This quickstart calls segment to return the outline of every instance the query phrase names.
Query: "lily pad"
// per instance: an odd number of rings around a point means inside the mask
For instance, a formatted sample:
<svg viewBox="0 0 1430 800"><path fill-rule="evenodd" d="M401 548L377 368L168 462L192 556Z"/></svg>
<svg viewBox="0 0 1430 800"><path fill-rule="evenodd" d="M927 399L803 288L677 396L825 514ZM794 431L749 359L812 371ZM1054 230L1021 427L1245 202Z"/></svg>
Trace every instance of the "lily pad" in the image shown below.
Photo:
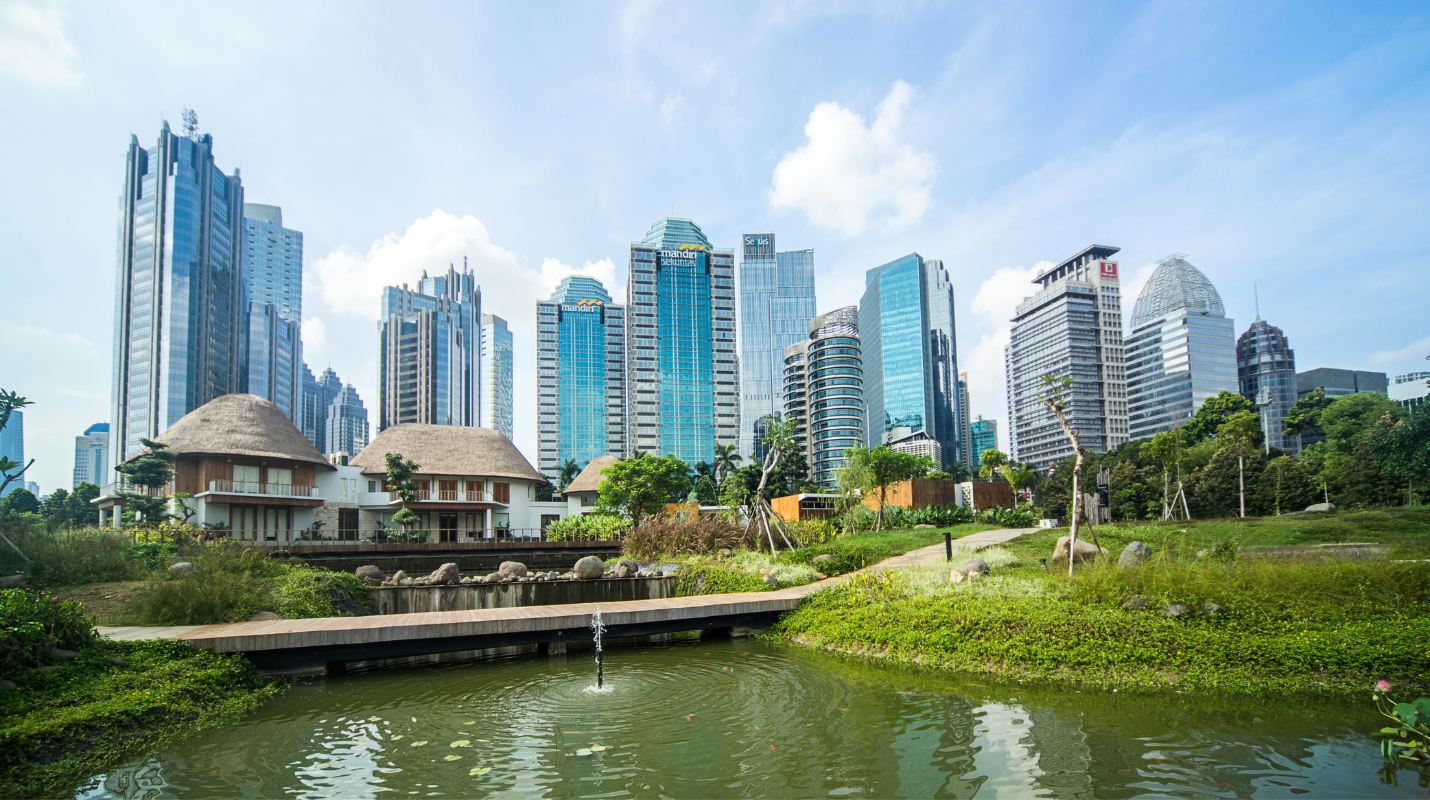
<svg viewBox="0 0 1430 800"><path fill-rule="evenodd" d="M492 768L490 767L473 767L469 772L469 776L475 776L484 775L491 772Z"/></svg>
<svg viewBox="0 0 1430 800"><path fill-rule="evenodd" d="M468 721L463 723L463 725L476 725L475 721Z"/></svg>
<svg viewBox="0 0 1430 800"><path fill-rule="evenodd" d="M575 755L583 757L590 756L593 751L588 748L581 748L576 751Z"/></svg>
<svg viewBox="0 0 1430 800"><path fill-rule="evenodd" d="M464 739L460 739L454 741L450 743L450 748L466 747L470 746L470 740Z"/></svg>
<svg viewBox="0 0 1430 800"><path fill-rule="evenodd" d="M400 734L398 735L391 737L391 741L398 741L406 737L405 736L405 735Z"/></svg>
<svg viewBox="0 0 1430 800"><path fill-rule="evenodd" d="M592 744L590 748L591 752L599 752L603 751L607 749L604 745L598 744Z"/></svg>
<svg viewBox="0 0 1430 800"><path fill-rule="evenodd" d="M416 747L421 747L427 745L429 741L424 740L420 741L411 742L411 746Z"/></svg>
<svg viewBox="0 0 1430 800"><path fill-rule="evenodd" d="M459 760L463 757L460 755L450 754L444 757L444 761L454 761Z"/></svg>

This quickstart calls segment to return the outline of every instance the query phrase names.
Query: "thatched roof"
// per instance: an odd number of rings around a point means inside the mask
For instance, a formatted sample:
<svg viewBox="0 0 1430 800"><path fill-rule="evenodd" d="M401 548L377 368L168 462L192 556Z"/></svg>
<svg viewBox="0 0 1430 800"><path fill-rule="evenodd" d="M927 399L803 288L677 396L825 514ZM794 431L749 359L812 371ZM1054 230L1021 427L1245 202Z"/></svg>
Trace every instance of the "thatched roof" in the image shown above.
<svg viewBox="0 0 1430 800"><path fill-rule="evenodd" d="M397 453L419 465L418 474L437 475L502 477L547 482L504 435L494 429L474 427L405 423L383 429L349 464L361 467L364 474L377 475L386 473L385 455L389 453Z"/></svg>
<svg viewBox="0 0 1430 800"><path fill-rule="evenodd" d="M592 459L579 474L562 492L562 495L576 493L598 493L600 484L603 479L601 473L607 467L619 461L615 456L603 455Z"/></svg>
<svg viewBox="0 0 1430 800"><path fill-rule="evenodd" d="M252 394L230 394L221 396L193 410L156 438L174 452L185 455L243 456L286 459L317 464L332 469L328 461L287 417L271 402Z"/></svg>

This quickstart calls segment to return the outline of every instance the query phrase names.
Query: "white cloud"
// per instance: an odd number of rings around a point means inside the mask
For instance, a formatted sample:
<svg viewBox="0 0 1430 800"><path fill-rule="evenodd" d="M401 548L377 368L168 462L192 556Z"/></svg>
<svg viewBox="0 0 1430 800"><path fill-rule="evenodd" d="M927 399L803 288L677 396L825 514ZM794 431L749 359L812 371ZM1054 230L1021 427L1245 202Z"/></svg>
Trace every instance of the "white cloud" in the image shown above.
<svg viewBox="0 0 1430 800"><path fill-rule="evenodd" d="M935 157L901 140L903 120L915 90L907 83L897 80L889 93L879 105L873 124L868 126L862 116L834 102L819 103L811 113L804 129L808 143L785 155L776 166L769 195L771 207L803 210L812 223L854 236L873 224L893 233L919 220L928 207L935 170Z"/></svg>
<svg viewBox="0 0 1430 800"><path fill-rule="evenodd" d="M71 347L80 349L88 353L98 352L92 342L86 338L74 332L58 332L44 327L25 325L19 327L19 332L25 337L34 337L30 340L30 344L38 344L36 340L47 341L53 343L63 343Z"/></svg>
<svg viewBox="0 0 1430 800"><path fill-rule="evenodd" d="M57 1L26 2L22 0L0 1L0 71L13 74L39 85L75 85L84 78L76 65L77 55L64 30L65 15Z"/></svg>
<svg viewBox="0 0 1430 800"><path fill-rule="evenodd" d="M1430 355L1430 337L1426 337L1403 348L1391 351L1378 351L1370 355L1369 359L1372 364L1380 365L1415 359L1423 359Z"/></svg>
<svg viewBox="0 0 1430 800"><path fill-rule="evenodd" d="M571 275L585 275L599 279L618 302L620 296L616 281L615 265L609 257L595 262L586 262L580 269L565 264L554 258L548 257L543 260L540 272L540 281L545 290L545 297L555 290L562 278Z"/></svg>
<svg viewBox="0 0 1430 800"><path fill-rule="evenodd" d="M676 116L683 104L683 93L677 92L672 95L667 96L661 105L660 112L665 125L669 128L674 122Z"/></svg>
<svg viewBox="0 0 1430 800"><path fill-rule="evenodd" d="M1149 262L1136 270L1130 278L1120 280L1120 289L1122 301L1124 327L1130 325L1135 304L1138 297L1158 265L1158 262Z"/></svg>
<svg viewBox="0 0 1430 800"><path fill-rule="evenodd" d="M326 337L326 326L321 318L311 317L301 321L301 337L305 354L311 353L315 355L320 354L325 350L327 342Z"/></svg>
<svg viewBox="0 0 1430 800"><path fill-rule="evenodd" d="M997 418L1006 419L1006 414L994 410L1006 407L1004 348L1009 340L1012 317L1019 302L1032 294L1036 288L1031 282L1038 272L1051 266L1051 262L1041 262L1032 268L1000 267L982 283L969 308L981 319L978 328L984 331L974 345L960 361L960 366L969 376L972 412L990 419ZM1006 432L999 444L1006 450Z"/></svg>

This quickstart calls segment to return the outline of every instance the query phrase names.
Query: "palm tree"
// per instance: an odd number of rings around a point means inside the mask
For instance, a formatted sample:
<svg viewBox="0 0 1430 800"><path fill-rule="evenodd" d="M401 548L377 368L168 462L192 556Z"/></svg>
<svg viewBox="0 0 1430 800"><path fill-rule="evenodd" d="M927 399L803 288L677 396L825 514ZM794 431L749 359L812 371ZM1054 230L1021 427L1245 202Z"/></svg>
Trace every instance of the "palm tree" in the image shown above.
<svg viewBox="0 0 1430 800"><path fill-rule="evenodd" d="M693 465L692 469L697 481L699 477L708 476L715 479L715 470L711 463L704 461L700 461Z"/></svg>
<svg viewBox="0 0 1430 800"><path fill-rule="evenodd" d="M738 453L736 444L716 444L714 450L713 467L718 477L719 482L723 482L730 472L738 470L743 457Z"/></svg>
<svg viewBox="0 0 1430 800"><path fill-rule="evenodd" d="M990 480L1000 472L1000 468L1008 462L1008 456L992 447L983 451L980 455L980 468L979 477L985 480Z"/></svg>
<svg viewBox="0 0 1430 800"><path fill-rule="evenodd" d="M581 468L574 459L568 458L563 463L560 468L558 480L559 484L559 491L564 489L579 475Z"/></svg>
<svg viewBox="0 0 1430 800"><path fill-rule="evenodd" d="M971 474L967 466L961 462L954 462L946 472L949 476L949 480L960 483L968 481Z"/></svg>
<svg viewBox="0 0 1430 800"><path fill-rule="evenodd" d="M999 468L999 472L1013 490L1014 507L1018 507L1018 491L1023 488L1036 476L1036 472L1030 466L1016 462L1010 461Z"/></svg>

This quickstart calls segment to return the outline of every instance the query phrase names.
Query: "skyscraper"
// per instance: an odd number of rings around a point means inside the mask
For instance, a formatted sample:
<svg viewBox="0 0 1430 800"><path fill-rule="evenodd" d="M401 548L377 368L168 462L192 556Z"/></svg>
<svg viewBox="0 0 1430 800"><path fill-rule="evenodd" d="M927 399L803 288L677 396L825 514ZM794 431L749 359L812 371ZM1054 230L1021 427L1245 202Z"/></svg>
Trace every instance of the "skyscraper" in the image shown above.
<svg viewBox="0 0 1430 800"><path fill-rule="evenodd" d="M1238 392L1234 321L1226 317L1220 294L1202 272L1179 255L1164 258L1143 288L1133 308L1125 353L1129 427L1131 438L1143 438L1174 429L1189 420L1207 399L1223 391Z"/></svg>
<svg viewBox="0 0 1430 800"><path fill-rule="evenodd" d="M311 370L306 363L302 363L301 406L301 422L298 426L318 451L325 454L333 451L328 445L326 434L329 409L344 385L331 367L325 369L319 378L314 378Z"/></svg>
<svg viewBox="0 0 1430 800"><path fill-rule="evenodd" d="M365 447L369 440L369 425L367 411L359 395L351 384L346 384L338 391L329 405L325 421L325 448L321 452L330 456L336 453L355 455ZM324 378L332 372L328 370L324 374Z"/></svg>
<svg viewBox="0 0 1430 800"><path fill-rule="evenodd" d="M554 481L558 477L563 463L570 458L582 467L598 456L609 455L624 459L627 453L626 370L626 309L611 303L611 297L599 280L585 276L565 277L547 301L537 301L538 469Z"/></svg>
<svg viewBox="0 0 1430 800"><path fill-rule="evenodd" d="M224 394L247 391L246 301L242 278L243 190L238 171L226 177L214 162L212 136L196 133L197 119L187 112L185 136L174 135L163 122L155 146L145 149L133 135L128 149L119 228L112 383L111 462L118 464L140 451L140 437L154 438L198 406Z"/></svg>
<svg viewBox="0 0 1430 800"><path fill-rule="evenodd" d="M898 428L908 428L910 433L923 431L939 442L943 468L962 459L963 449L958 410L956 341L954 326L953 289L942 263L914 253L866 272L866 288L859 307L859 331L861 336L867 424L865 438L871 447L886 443Z"/></svg>
<svg viewBox="0 0 1430 800"><path fill-rule="evenodd" d="M480 290L469 268L459 272L453 266L444 276L428 277L425 270L415 291L404 286L384 288L379 322L380 376L379 432L392 425L410 422L478 427L480 419Z"/></svg>
<svg viewBox="0 0 1430 800"><path fill-rule="evenodd" d="M978 415L975 421L970 424L972 444L971 448L974 454L970 469L976 472L981 466L981 456L984 451L990 449L998 450L997 425L997 420L984 420L982 415Z"/></svg>
<svg viewBox="0 0 1430 800"><path fill-rule="evenodd" d="M243 273L248 289L248 350L247 354L248 376L247 391L270 401L295 423L301 421L301 334L303 233L283 227L281 207L271 205L244 203Z"/></svg>
<svg viewBox="0 0 1430 800"><path fill-rule="evenodd" d="M75 456L71 489L83 482L88 482L102 487L111 482L108 455L109 423L97 423L88 427L83 434L75 438Z"/></svg>
<svg viewBox="0 0 1430 800"><path fill-rule="evenodd" d="M510 440L513 436L513 338L503 318L489 314L481 314L481 344L480 373L483 384L481 394L483 401L480 420L481 426L496 429Z"/></svg>
<svg viewBox="0 0 1430 800"><path fill-rule="evenodd" d="M24 468L24 415L22 410L14 409L11 413L4 427L0 429L0 458L8 459L20 465L14 472ZM24 488L24 480L22 475L9 483L0 497L7 495L18 488ZM0 475L0 483L11 473L7 472Z"/></svg>
<svg viewBox="0 0 1430 800"><path fill-rule="evenodd" d="M1399 403L1408 410L1413 410L1426 402L1427 398L1430 394L1430 372L1423 371L1403 374L1395 376L1389 387L1389 398Z"/></svg>
<svg viewBox="0 0 1430 800"><path fill-rule="evenodd" d="M961 462L970 469L976 462L976 458L972 445L970 414L970 405L968 387L968 372L959 372L958 377L958 421L960 433L960 441L962 445L962 455Z"/></svg>
<svg viewBox="0 0 1430 800"><path fill-rule="evenodd" d="M813 250L777 252L774 233L744 234L740 267L740 337L741 421L739 451L757 461L763 457L763 432L760 419L780 410L784 351L790 344L807 338L809 321L816 313Z"/></svg>
<svg viewBox="0 0 1430 800"><path fill-rule="evenodd" d="M690 464L713 459L714 444L738 444L740 425L738 360L735 331L734 254L732 250L715 250L698 226L689 219L667 218L655 222L643 240L631 244L627 298L627 335L628 425L630 450L660 455L673 454Z"/></svg>
<svg viewBox="0 0 1430 800"><path fill-rule="evenodd" d="M1240 394L1255 405L1259 399L1269 400L1269 404L1257 409L1261 416L1267 444L1281 449L1291 455L1299 453L1300 438L1283 435L1284 419L1297 398L1296 387L1295 356L1283 331L1258 317L1237 340L1236 357ZM1259 398L1262 389L1267 389L1268 397Z"/></svg>
<svg viewBox="0 0 1430 800"><path fill-rule="evenodd" d="M1071 426L1078 431L1080 443L1091 452L1105 452L1127 442L1128 432L1122 340L1123 333L1117 263L1108 259L1120 250L1116 247L1092 245L1038 275L1033 282L1042 287L1018 305L1005 354L1011 458L1043 471L1073 453L1072 445L1039 397L1047 391L1043 378L1044 374L1074 380L1064 411Z"/></svg>
<svg viewBox="0 0 1430 800"><path fill-rule="evenodd" d="M1387 373L1331 368L1318 368L1297 373L1296 389L1298 398L1304 397L1317 388L1322 389L1325 397L1336 398L1357 393L1373 393L1388 394L1389 383Z"/></svg>
<svg viewBox="0 0 1430 800"><path fill-rule="evenodd" d="M843 464L845 449L863 445L865 414L863 394L863 371L859 332L859 308L850 306L815 317L808 324L808 339L793 344L785 349L784 412L800 421L797 439L801 444L812 481L828 486L834 485L836 469Z"/></svg>

